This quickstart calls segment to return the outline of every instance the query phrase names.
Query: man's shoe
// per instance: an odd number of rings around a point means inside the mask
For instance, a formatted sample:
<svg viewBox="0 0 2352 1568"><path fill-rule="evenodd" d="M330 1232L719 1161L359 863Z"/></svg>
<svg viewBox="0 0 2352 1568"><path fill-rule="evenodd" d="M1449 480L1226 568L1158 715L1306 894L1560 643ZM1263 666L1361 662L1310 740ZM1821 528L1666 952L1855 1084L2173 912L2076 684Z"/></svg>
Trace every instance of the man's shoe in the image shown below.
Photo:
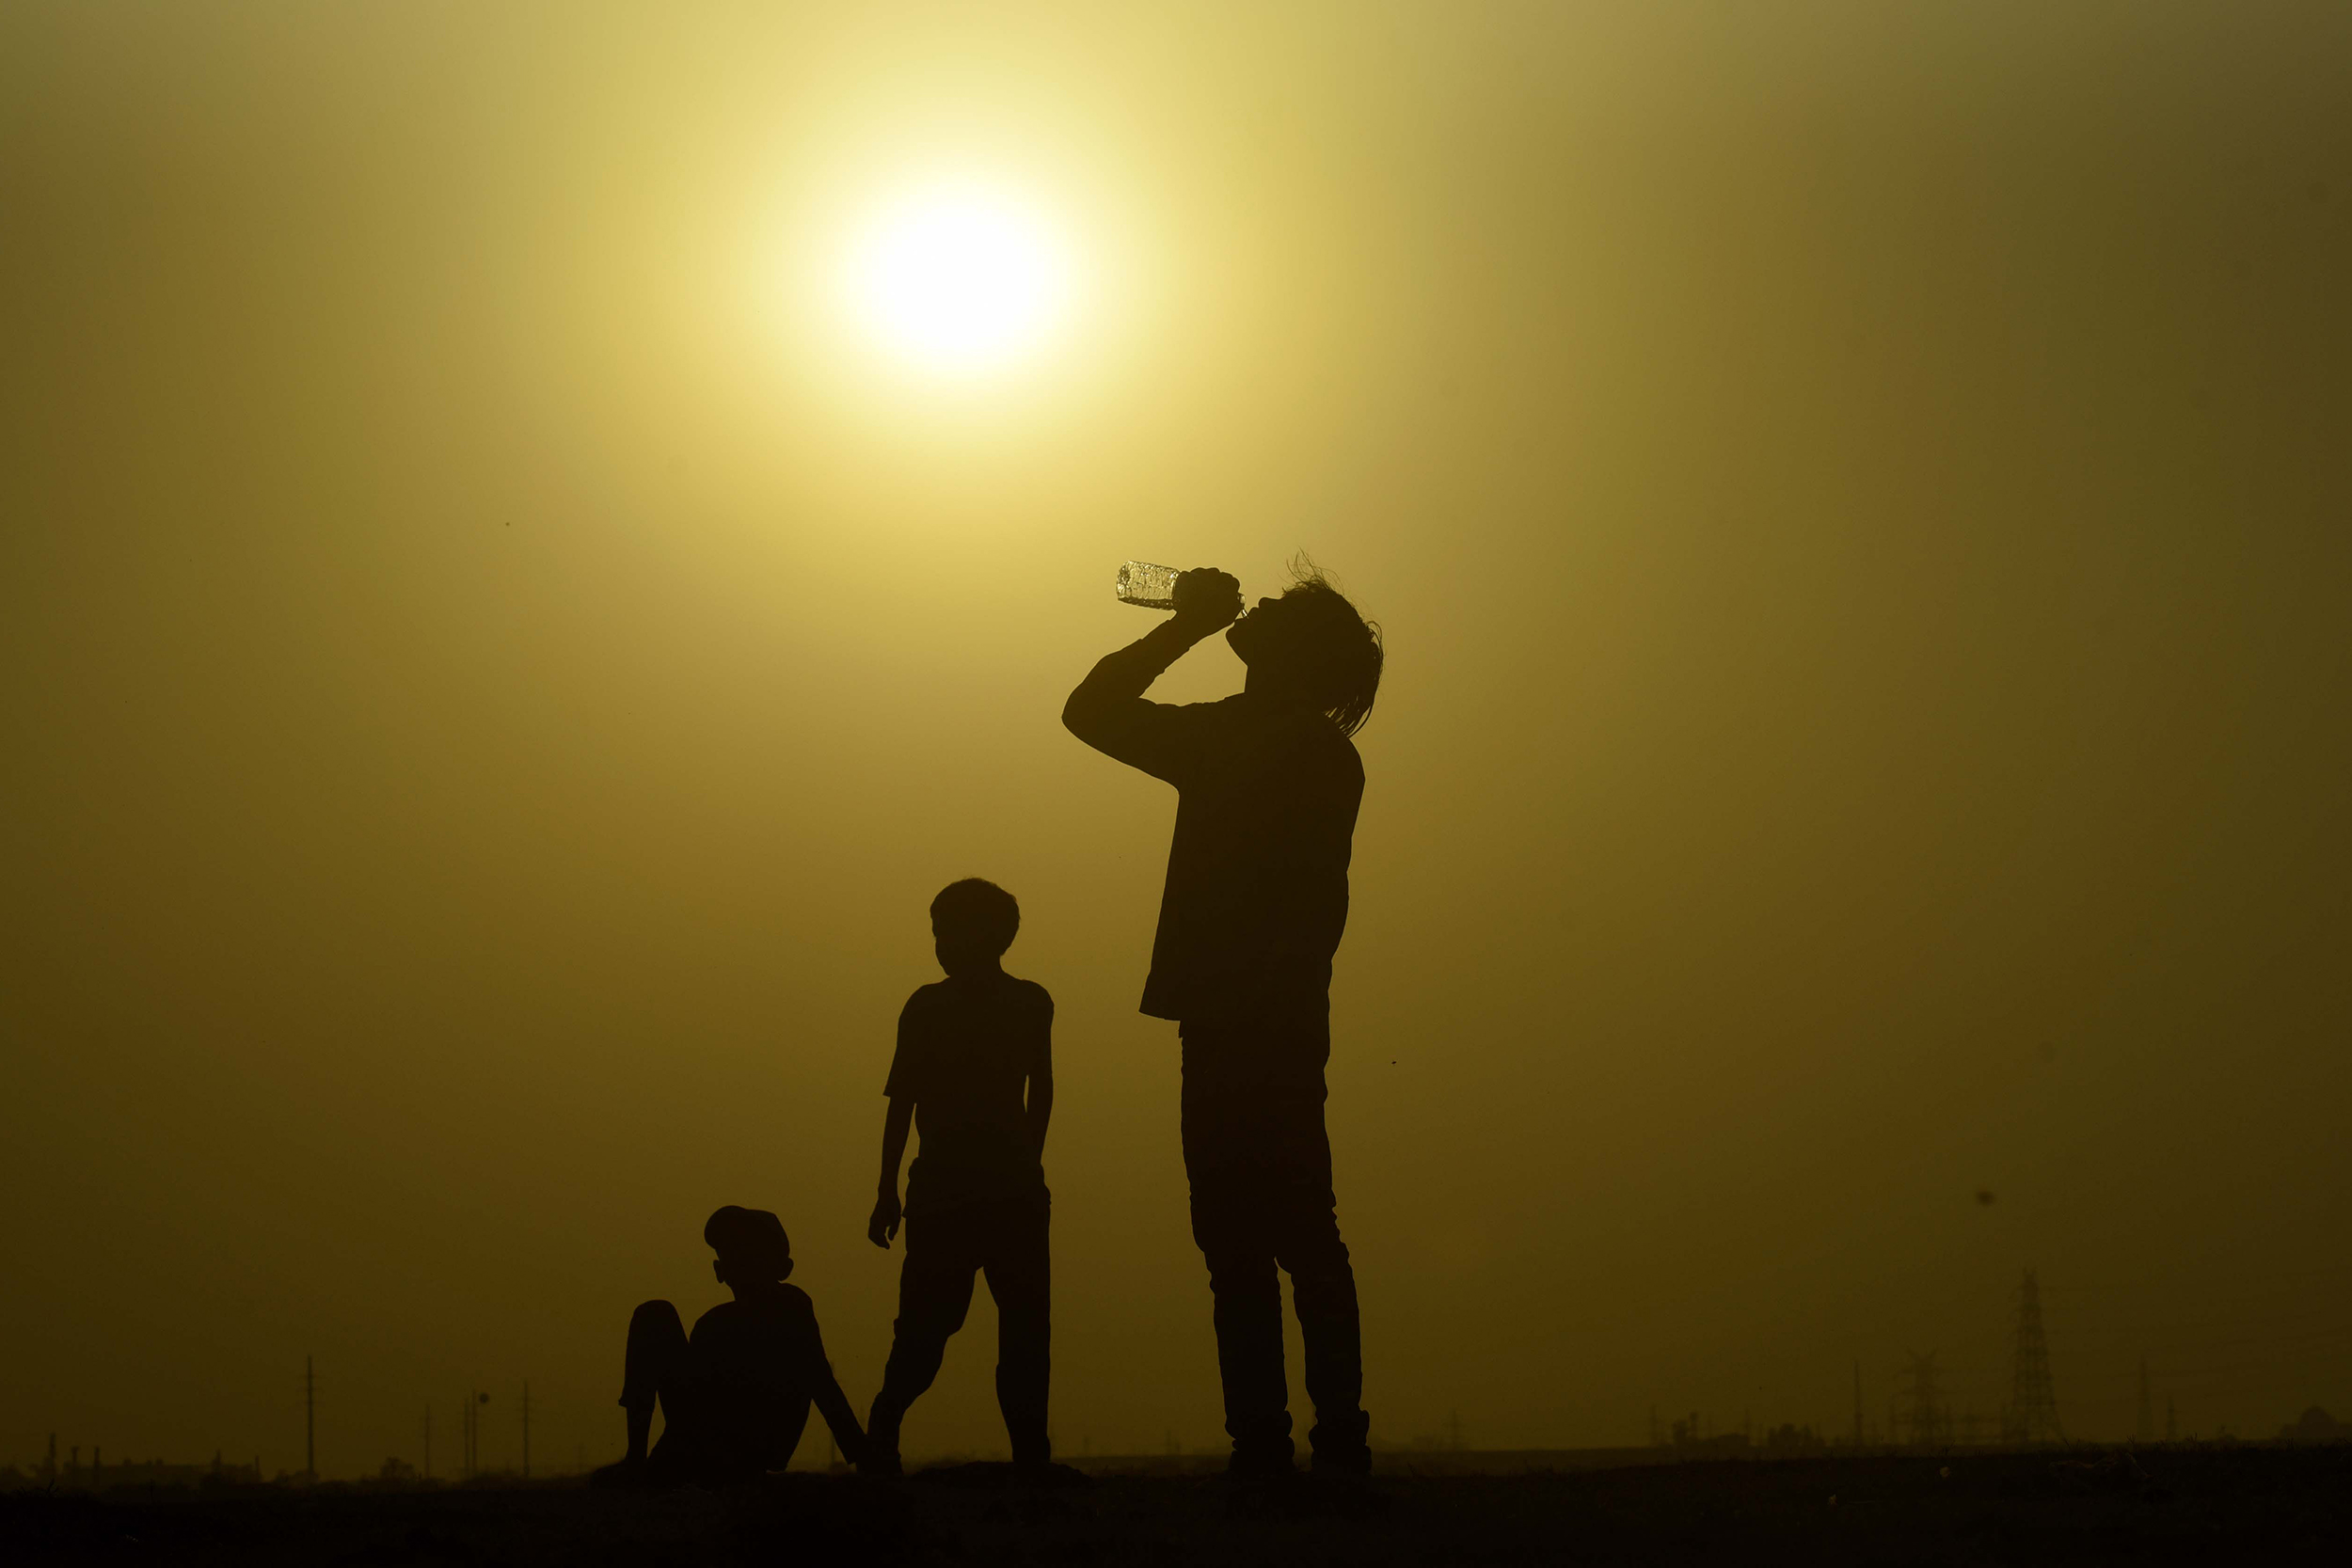
<svg viewBox="0 0 2352 1568"><path fill-rule="evenodd" d="M1311 1467L1316 1478L1359 1480L1369 1477L1372 1465L1372 1455L1368 1446L1361 1443L1334 1449L1317 1449L1312 1452Z"/></svg>
<svg viewBox="0 0 2352 1568"><path fill-rule="evenodd" d="M1359 1408L1349 1415L1319 1418L1308 1436L1312 1450L1311 1470L1319 1477L1364 1478L1371 1471L1371 1451L1368 1445L1369 1415Z"/></svg>

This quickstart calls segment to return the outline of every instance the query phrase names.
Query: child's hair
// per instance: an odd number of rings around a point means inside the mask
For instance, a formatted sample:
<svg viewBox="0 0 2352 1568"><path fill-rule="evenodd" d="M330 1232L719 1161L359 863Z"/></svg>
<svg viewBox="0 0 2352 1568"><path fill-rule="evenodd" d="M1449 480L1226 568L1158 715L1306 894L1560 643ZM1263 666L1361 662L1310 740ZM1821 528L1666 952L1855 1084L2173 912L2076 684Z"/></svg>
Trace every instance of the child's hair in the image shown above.
<svg viewBox="0 0 2352 1568"><path fill-rule="evenodd" d="M1000 957L1012 943L1020 926L1020 909L1012 894L983 879L967 878L946 885L933 899L929 910L935 932L943 938L981 948Z"/></svg>
<svg viewBox="0 0 2352 1568"><path fill-rule="evenodd" d="M1295 584L1280 596L1282 637L1279 643L1296 663L1295 675L1343 734L1353 736L1367 721L1375 703L1383 670L1384 651L1379 625L1362 616L1302 551L1289 565Z"/></svg>
<svg viewBox="0 0 2352 1568"><path fill-rule="evenodd" d="M713 1212L706 1225L704 1237L724 1265L731 1280L740 1283L787 1278L793 1268L788 1238L775 1212L729 1205Z"/></svg>

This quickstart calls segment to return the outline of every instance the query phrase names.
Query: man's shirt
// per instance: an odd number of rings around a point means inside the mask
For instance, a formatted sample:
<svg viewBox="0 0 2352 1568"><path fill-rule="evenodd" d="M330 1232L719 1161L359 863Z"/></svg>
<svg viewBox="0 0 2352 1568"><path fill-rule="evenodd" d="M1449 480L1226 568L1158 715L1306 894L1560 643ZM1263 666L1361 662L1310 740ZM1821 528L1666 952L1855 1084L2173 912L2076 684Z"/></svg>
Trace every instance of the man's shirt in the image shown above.
<svg viewBox="0 0 2352 1568"><path fill-rule="evenodd" d="M1051 1082L1052 998L1042 986L1009 975L953 977L917 989L903 1008L885 1095L913 1101L919 1148L908 1180L907 1213L923 1213L968 1203L1041 1195L1044 1190L1041 1156L1027 1131L1026 1097L1033 1084Z"/></svg>
<svg viewBox="0 0 2352 1568"><path fill-rule="evenodd" d="M1327 1019L1331 964L1346 922L1352 835L1365 779L1354 744L1325 713L1306 704L1245 693L1214 703L1172 706L1145 701L1142 693L1190 644L1166 624L1144 639L1102 659L1067 701L1064 724L1087 744L1178 787L1179 801L1152 963L1139 1010L1151 1016L1198 1022Z"/></svg>

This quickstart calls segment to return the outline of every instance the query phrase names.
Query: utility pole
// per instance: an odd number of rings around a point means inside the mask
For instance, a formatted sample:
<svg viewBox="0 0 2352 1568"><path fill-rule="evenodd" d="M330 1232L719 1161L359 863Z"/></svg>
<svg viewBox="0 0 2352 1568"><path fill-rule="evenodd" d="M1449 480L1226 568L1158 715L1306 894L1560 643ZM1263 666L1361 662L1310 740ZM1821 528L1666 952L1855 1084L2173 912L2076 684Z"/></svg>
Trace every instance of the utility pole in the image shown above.
<svg viewBox="0 0 2352 1568"><path fill-rule="evenodd" d="M306 1464L305 1478L307 1481L315 1482L317 1476L315 1465L315 1447L314 1404L315 1380L312 1358L306 1354L305 1386L306 1434Z"/></svg>
<svg viewBox="0 0 2352 1568"><path fill-rule="evenodd" d="M531 1417L532 1413L530 1383L527 1378L523 1384L521 1414L522 1438L522 1473L525 1480L529 1480L531 1473Z"/></svg>
<svg viewBox="0 0 2352 1568"><path fill-rule="evenodd" d="M2166 1409L2166 1442L2169 1444L2178 1441L2176 1403L2172 1396L2168 1395ZM54 1465L54 1439L53 1441L52 1460Z"/></svg>
<svg viewBox="0 0 2352 1568"><path fill-rule="evenodd" d="M488 1402L490 1397L487 1393L469 1386L462 1412L463 1478L470 1479L480 1473L479 1437L480 1433L480 1407Z"/></svg>

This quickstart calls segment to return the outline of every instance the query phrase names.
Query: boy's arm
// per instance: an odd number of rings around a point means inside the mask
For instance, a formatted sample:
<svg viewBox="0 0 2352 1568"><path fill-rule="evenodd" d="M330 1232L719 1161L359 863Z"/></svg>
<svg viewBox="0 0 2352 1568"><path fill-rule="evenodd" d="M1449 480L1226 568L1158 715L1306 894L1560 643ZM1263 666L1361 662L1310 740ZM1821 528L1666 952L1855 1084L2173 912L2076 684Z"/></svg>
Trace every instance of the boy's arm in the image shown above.
<svg viewBox="0 0 2352 1568"><path fill-rule="evenodd" d="M853 1465L865 1465L868 1457L866 1437L850 1404L828 1366L822 1378L818 1380L812 1391L812 1400L833 1433L843 1461Z"/></svg>
<svg viewBox="0 0 2352 1568"><path fill-rule="evenodd" d="M823 1349L813 1308L806 1308L805 1353L809 1361L803 1371L812 1401L833 1433L843 1462L862 1466L869 1457L866 1436L834 1375Z"/></svg>
<svg viewBox="0 0 2352 1568"><path fill-rule="evenodd" d="M649 1403L626 1407L627 1447L623 1463L633 1465L643 1464L647 1456L654 1405Z"/></svg>
<svg viewBox="0 0 2352 1568"><path fill-rule="evenodd" d="M898 1179L915 1101L910 1097L895 1096L889 1099L882 1136L882 1163L877 1202L869 1219L868 1237L874 1244L886 1250L898 1229L903 1215L898 1192Z"/></svg>
<svg viewBox="0 0 2352 1568"><path fill-rule="evenodd" d="M1049 1000L1038 1058L1028 1077L1025 1123L1030 1146L1041 1157L1054 1101L1054 1081L1051 1050L1052 1009Z"/></svg>
<svg viewBox="0 0 2352 1568"><path fill-rule="evenodd" d="M1145 702L1142 695L1160 675L1193 646L1232 624L1241 611L1238 584L1225 573L1206 570L1183 574L1176 588L1180 608L1166 621L1140 640L1102 658L1065 702L1064 725L1081 740L1114 758L1171 782L1184 756L1177 707Z"/></svg>

